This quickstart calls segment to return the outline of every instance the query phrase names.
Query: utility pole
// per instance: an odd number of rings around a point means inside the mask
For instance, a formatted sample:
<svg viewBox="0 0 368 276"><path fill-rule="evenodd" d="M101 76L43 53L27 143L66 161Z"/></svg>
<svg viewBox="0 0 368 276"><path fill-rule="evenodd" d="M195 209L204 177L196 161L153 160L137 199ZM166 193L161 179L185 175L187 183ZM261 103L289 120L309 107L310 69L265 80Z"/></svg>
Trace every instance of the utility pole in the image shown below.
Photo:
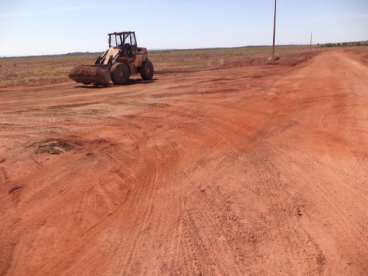
<svg viewBox="0 0 368 276"><path fill-rule="evenodd" d="M313 32L311 33L310 42L310 47L312 50L313 44Z"/></svg>
<svg viewBox="0 0 368 276"><path fill-rule="evenodd" d="M272 61L275 61L275 52L276 36L276 25L277 9L277 0L275 0L274 5L274 19L273 36L273 40L272 57Z"/></svg>

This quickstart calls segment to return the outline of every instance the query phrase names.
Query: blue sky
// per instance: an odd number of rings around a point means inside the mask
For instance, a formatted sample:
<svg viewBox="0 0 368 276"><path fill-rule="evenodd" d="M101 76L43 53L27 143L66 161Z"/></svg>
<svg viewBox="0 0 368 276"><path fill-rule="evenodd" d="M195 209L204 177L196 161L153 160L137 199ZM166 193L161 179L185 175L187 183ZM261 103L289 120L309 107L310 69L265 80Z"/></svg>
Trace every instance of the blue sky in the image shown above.
<svg viewBox="0 0 368 276"><path fill-rule="evenodd" d="M185 1L163 0L143 0L137 1L107 0L103 1L91 0L74 1L70 0L14 0L0 2L0 56L54 54L76 51L100 51L106 48L107 41L106 34L111 31L136 30L140 45L153 49L176 48L224 47L251 45L270 44L272 40L272 24L273 0L189 0ZM316 42L368 40L368 0L278 0L279 4L277 41L281 44L307 43L312 31Z"/></svg>

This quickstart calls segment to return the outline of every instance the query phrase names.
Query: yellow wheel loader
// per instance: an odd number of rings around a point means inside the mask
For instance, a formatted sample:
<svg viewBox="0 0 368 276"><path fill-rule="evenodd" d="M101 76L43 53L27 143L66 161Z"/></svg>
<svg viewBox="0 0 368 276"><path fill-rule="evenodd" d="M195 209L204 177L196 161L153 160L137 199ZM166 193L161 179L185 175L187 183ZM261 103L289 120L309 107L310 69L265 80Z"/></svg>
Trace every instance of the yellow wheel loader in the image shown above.
<svg viewBox="0 0 368 276"><path fill-rule="evenodd" d="M97 86L106 86L112 83L118 85L127 84L131 75L140 74L143 80L152 80L154 73L154 67L148 56L148 52L146 48L140 48L137 44L135 32L117 32L108 34L109 49L101 56L98 57L94 65L82 65L73 69L69 75L71 79L78 83L81 83L86 85L93 84Z"/></svg>

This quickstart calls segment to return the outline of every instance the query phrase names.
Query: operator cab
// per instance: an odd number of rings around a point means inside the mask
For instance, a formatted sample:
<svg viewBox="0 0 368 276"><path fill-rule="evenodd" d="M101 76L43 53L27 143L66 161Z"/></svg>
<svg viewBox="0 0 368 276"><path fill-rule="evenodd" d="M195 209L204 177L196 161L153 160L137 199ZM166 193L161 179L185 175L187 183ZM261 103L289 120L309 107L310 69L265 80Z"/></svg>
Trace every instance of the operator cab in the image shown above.
<svg viewBox="0 0 368 276"><path fill-rule="evenodd" d="M130 58L135 56L135 55L137 51L137 44L135 32L114 32L116 33L112 33L108 34L109 38L109 48L116 48L120 50L121 52L121 56L125 56Z"/></svg>

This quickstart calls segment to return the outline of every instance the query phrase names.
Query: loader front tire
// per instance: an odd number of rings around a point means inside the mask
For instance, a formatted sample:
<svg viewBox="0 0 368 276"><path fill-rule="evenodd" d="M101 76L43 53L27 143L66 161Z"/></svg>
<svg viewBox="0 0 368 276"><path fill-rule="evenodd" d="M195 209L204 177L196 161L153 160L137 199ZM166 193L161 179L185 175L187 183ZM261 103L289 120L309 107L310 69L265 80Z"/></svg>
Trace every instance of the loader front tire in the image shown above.
<svg viewBox="0 0 368 276"><path fill-rule="evenodd" d="M123 63L117 63L113 65L111 69L111 78L114 84L119 85L127 84L129 80L130 74L130 70L128 65Z"/></svg>
<svg viewBox="0 0 368 276"><path fill-rule="evenodd" d="M151 80L153 79L154 71L154 67L151 61L150 60L146 60L142 65L140 69L140 73L143 80Z"/></svg>

